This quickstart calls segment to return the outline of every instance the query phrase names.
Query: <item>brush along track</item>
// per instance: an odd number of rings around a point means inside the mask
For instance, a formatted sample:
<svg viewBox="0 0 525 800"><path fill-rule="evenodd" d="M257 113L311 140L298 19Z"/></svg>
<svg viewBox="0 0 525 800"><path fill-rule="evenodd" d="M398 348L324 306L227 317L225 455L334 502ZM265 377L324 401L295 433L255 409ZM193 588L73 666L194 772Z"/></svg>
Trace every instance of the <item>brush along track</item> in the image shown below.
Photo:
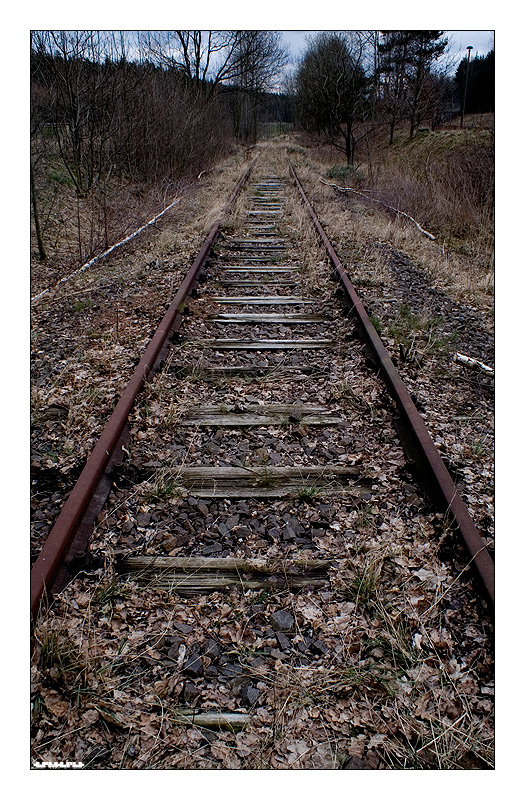
<svg viewBox="0 0 525 800"><path fill-rule="evenodd" d="M364 685L394 693L410 718L411 701L402 684L427 663L420 645L426 635L434 666L436 652L452 659L452 651L419 626L425 612L433 632L436 615L448 612L449 628L473 575L457 575L466 565L443 566L436 553L449 524L416 487L412 469L395 431L396 409L376 375L360 340L358 326L338 300L325 257L304 232L296 229L301 212L293 202L295 189L283 174L273 175L261 163L245 193L246 216L239 228L224 231L181 313L184 321L162 353L162 365L131 408L126 457L115 470L109 500L99 516L89 548L91 565L113 563L115 577L90 598L80 582L76 608L94 614L102 641L129 637L119 654L123 684L111 712L122 730L134 725L134 681L155 687L167 723L159 728L148 759L137 762L127 745L121 753L126 766L255 766L242 760L252 755L274 768L294 766L333 767L366 755L368 768L398 764L396 748L383 747L385 741L425 740L425 726L407 722L382 732L374 718L374 733L364 743L365 715L355 715L354 690ZM312 723L320 714L305 713L316 691L332 738L310 745ZM287 712L277 706L285 694L294 698ZM381 743L383 756L374 763L373 751ZM482 636L473 623L470 638ZM133 649L148 642L139 656Z"/></svg>

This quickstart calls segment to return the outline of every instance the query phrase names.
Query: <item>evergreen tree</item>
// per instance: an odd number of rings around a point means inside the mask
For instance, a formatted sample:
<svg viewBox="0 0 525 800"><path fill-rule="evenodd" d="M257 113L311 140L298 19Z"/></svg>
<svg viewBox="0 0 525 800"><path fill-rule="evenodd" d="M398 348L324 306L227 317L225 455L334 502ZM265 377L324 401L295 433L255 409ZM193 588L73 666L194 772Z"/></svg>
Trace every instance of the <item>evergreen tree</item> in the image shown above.
<svg viewBox="0 0 525 800"><path fill-rule="evenodd" d="M430 79L431 68L434 61L444 52L448 42L443 37L443 31L382 31L382 38L378 48L380 60L379 67L381 75L382 101L390 126L390 143L392 143L395 127L400 121L408 119L410 124L411 139L424 118L432 118L433 104L435 96L435 81Z"/></svg>
<svg viewBox="0 0 525 800"><path fill-rule="evenodd" d="M464 58L458 66L455 77L455 82L459 97L463 99L465 91L465 83L467 79L467 65L468 67L468 77L467 92L465 104L465 113L485 113L494 111L495 103L495 54L493 49L485 56L476 56L468 65L468 59Z"/></svg>

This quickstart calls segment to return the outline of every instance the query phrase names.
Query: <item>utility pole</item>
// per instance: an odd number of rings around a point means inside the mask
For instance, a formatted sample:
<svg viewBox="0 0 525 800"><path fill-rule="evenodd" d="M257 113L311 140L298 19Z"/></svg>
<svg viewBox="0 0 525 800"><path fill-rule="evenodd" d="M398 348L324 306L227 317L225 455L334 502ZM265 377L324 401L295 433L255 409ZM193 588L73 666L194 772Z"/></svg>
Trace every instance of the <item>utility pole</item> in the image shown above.
<svg viewBox="0 0 525 800"><path fill-rule="evenodd" d="M471 51L474 48L471 46L467 46L468 55L467 60L467 64L466 73L464 94L463 101L461 116L460 128L463 128L465 108L466 104L467 91L469 70L470 57Z"/></svg>

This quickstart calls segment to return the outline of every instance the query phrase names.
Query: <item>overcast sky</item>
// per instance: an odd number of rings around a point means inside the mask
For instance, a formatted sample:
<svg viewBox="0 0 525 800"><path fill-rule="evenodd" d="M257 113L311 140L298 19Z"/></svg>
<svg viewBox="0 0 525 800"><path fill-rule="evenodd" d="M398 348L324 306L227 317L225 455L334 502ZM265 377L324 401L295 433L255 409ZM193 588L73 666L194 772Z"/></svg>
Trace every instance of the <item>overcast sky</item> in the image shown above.
<svg viewBox="0 0 525 800"><path fill-rule="evenodd" d="M452 57L456 66L467 53L466 48L470 44L473 48L471 55L472 59L477 54L481 56L489 52L494 45L494 31L471 31L461 30L459 31L447 31L447 37L449 41L449 47L450 51L449 58ZM292 59L300 58L308 37L317 33L319 31L306 31L291 30L287 31L282 31L284 43L288 46Z"/></svg>

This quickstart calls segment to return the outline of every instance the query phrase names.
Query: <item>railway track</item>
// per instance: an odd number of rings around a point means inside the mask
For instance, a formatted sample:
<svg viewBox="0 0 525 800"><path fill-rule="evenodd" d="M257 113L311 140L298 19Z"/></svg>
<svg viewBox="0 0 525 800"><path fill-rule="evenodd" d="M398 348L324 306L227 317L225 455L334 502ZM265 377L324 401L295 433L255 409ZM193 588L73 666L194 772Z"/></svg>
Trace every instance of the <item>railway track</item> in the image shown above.
<svg viewBox="0 0 525 800"><path fill-rule="evenodd" d="M172 724L200 731L200 747L220 748L221 736L244 737L241 752L253 752L252 726L267 726L273 673L304 675L310 691L322 673L329 678L321 692L337 692L337 672L348 673L348 655L360 651L364 633L356 624L357 609L369 606L381 581L396 582L395 576L419 565L417 582L430 581L437 610L455 599L458 582L470 582L493 601L493 565L480 536L312 208L292 166L288 175L258 162L238 184L223 215L224 221L240 196L245 209L239 226L214 226L132 378L32 569L32 611L36 618L41 604L83 570L96 573L109 559L112 576L110 596L121 602L131 586L142 587L149 604L158 593L171 621L167 628L147 629L158 637L146 656L146 665L173 695ZM389 647L370 636L354 667L371 658L383 666L373 681L394 681L413 632L401 647L391 621ZM436 542L452 525L464 544L463 574L440 563ZM416 626L413 603L401 587L395 618ZM419 611L432 617L435 607L425 599ZM394 423L410 442L408 458ZM320 242L308 230L306 212L310 214ZM348 704L338 723L348 726ZM353 645L347 638L350 628L357 632ZM362 752L357 746L343 762ZM300 761L306 751L292 750ZM293 201L300 193L303 207Z"/></svg>

